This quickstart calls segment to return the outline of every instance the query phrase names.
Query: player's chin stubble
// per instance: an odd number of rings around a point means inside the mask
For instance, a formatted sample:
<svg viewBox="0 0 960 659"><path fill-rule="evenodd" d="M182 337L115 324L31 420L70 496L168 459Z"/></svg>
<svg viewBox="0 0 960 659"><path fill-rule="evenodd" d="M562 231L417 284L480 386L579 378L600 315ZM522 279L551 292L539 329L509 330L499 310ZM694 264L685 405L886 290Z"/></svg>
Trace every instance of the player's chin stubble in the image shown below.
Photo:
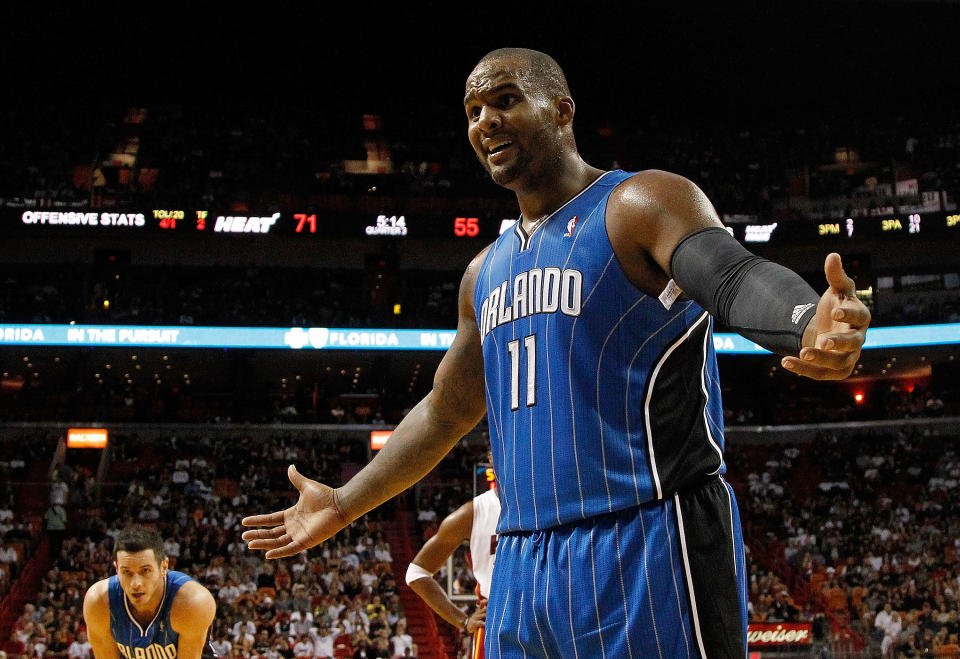
<svg viewBox="0 0 960 659"><path fill-rule="evenodd" d="M521 175L528 167L532 161L532 159L527 151L518 149L518 153L512 162L503 167L495 167L491 166L487 159L478 155L481 164L491 177L494 182L499 185L505 187Z"/></svg>

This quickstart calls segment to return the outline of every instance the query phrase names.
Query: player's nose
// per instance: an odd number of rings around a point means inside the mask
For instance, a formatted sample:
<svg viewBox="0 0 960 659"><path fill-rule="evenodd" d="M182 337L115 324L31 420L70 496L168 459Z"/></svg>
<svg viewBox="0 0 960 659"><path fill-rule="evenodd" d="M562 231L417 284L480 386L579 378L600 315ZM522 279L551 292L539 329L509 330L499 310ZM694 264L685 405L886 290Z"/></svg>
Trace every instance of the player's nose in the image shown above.
<svg viewBox="0 0 960 659"><path fill-rule="evenodd" d="M502 126L502 117L497 109L488 105L484 105L481 109L478 121L478 126L481 131L487 133L495 130Z"/></svg>

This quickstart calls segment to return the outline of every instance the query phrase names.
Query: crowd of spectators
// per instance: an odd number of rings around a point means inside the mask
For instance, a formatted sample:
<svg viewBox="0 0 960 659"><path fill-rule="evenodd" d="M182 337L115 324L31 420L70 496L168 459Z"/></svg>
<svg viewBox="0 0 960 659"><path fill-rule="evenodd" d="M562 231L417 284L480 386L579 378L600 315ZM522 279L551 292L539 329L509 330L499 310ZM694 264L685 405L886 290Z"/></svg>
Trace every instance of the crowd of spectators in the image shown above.
<svg viewBox="0 0 960 659"><path fill-rule="evenodd" d="M393 558L382 527L392 518L389 504L371 513L314 551L290 559L267 562L240 541L240 519L252 509L274 509L284 506L285 467L292 462L309 466L311 475L331 484L340 484L345 469L366 457L357 452L357 442L332 438L321 447L314 441L277 435L268 443L245 437L215 440L208 437L169 438L164 441L147 441L132 437L116 437L114 463L108 482L95 490L82 487L92 477L85 469L65 464L51 486L51 498L63 495L76 502L74 520L35 599L28 603L17 622L8 648L27 657L90 657L89 645L82 655L69 654L74 643L85 644L81 607L83 594L92 583L111 574L113 536L129 524L155 525L167 539L164 548L173 569L184 571L205 585L218 600L218 614L210 637L223 657L328 657L339 656L400 657L417 655L399 601ZM68 480L76 485L61 493L58 484Z"/></svg>
<svg viewBox="0 0 960 659"><path fill-rule="evenodd" d="M175 200L181 205L270 211L313 195L491 195L490 183L467 146L461 117L444 106L419 105L415 117L399 109L375 114L325 107L320 121L316 109L284 108L279 122L276 108L261 105L212 108L182 104L141 108L73 107L71 113L6 110L5 124L14 127L0 174L0 197L9 205L23 204L25 199L82 204L105 196L119 203ZM897 117L866 123L851 119L813 125L786 125L774 121L736 126L706 121L686 122L648 112L628 120L612 112L578 128L578 144L588 161L600 168L667 169L697 181L723 214L755 214L781 221L798 214L787 198L798 194L810 200L845 199L854 204L866 180L890 183L909 177L917 178L919 191L944 190L954 200L960 191L960 126L933 124ZM368 162L383 173L374 182L368 175L352 174L348 162Z"/></svg>
<svg viewBox="0 0 960 659"><path fill-rule="evenodd" d="M35 441L22 441L13 431L0 436L0 599L8 594L13 583L22 572L24 566L35 550L41 537L44 521L40 514L23 515L20 511L35 498L43 501L44 493L39 492L34 482L38 469L50 463L57 442L48 436L37 437Z"/></svg>
<svg viewBox="0 0 960 659"><path fill-rule="evenodd" d="M396 425L413 405L429 392L434 372L442 356L441 351L331 354L319 361L313 351L289 352L274 362L271 351L221 350L137 350L104 352L78 349L4 348L3 387L0 391L0 416L9 421L73 421L322 424ZM839 422L952 416L960 413L960 397L948 355L924 362L925 357L904 351L901 373L893 372L885 380L852 387L844 384L810 383L783 373L775 358L719 355L726 427L809 423L812 409L818 422ZM864 376L876 377L883 364L872 363Z"/></svg>
<svg viewBox="0 0 960 659"><path fill-rule="evenodd" d="M953 294L935 296L937 297L917 295L907 301L891 305L886 309L878 314L878 321L884 325L892 326L939 323L953 323L960 322L960 291Z"/></svg>
<svg viewBox="0 0 960 659"><path fill-rule="evenodd" d="M78 265L67 268L20 264L0 266L0 323L27 323L214 326L325 327L369 328L374 327L447 329L456 326L456 297L460 273L407 271L387 291L380 281L377 289L371 279L377 275L363 271L316 268L200 266L138 266L105 270L97 266ZM394 313L395 304L400 304L401 314Z"/></svg>
<svg viewBox="0 0 960 659"><path fill-rule="evenodd" d="M957 656L958 616L960 526L954 513L960 503L960 461L955 436L944 436L907 424L895 431L860 432L842 436L823 432L814 442L749 448L736 446L728 453L731 463L755 468L748 475L741 500L744 519L749 520L751 535L774 555L766 558L784 567L779 577L790 583L755 584L751 600L753 615L780 618L787 609L787 620L810 619L811 606L848 623L878 656ZM808 598L803 607L791 604L788 591Z"/></svg>
<svg viewBox="0 0 960 659"><path fill-rule="evenodd" d="M427 272L403 268L391 275L392 283L386 284L372 271L358 269L216 266L129 266L108 268L87 264L74 264L69 267L0 263L0 323L114 324L121 325L390 328L447 329L455 327L460 271ZM919 292L906 299L898 295L892 303L874 304L872 326L957 322L960 318L960 289L944 288L929 292Z"/></svg>
<svg viewBox="0 0 960 659"><path fill-rule="evenodd" d="M91 464L72 457L52 470L48 504L66 503L75 513L36 598L24 608L12 637L29 656L88 657L79 606L86 587L109 573L111 535L131 523L156 525L164 535L172 566L197 578L218 597L218 615L211 637L225 656L264 657L323 656L330 643L376 651L408 636L399 604L397 570L384 530L396 516L396 501L381 508L310 553L268 564L239 541L239 520L251 510L278 510L290 496L284 470L289 463L308 465L309 475L334 486L346 480L367 460L367 449L351 431L307 435L277 429L265 435L206 432L156 439L120 434L113 438L112 466L105 483L95 481ZM737 491L746 532L751 622L810 622L814 643L825 647L845 629L861 635L869 656L899 657L951 652L960 633L958 616L960 525L954 513L960 503L960 457L955 436L938 434L925 424L906 421L873 431L822 432L812 441L785 443L727 442L728 478ZM431 536L443 518L486 486L487 435L481 427L460 441L407 500L416 520L414 549ZM457 592L468 594L473 586L466 556L456 556L451 576ZM40 436L31 444L38 459L50 461L54 437ZM4 544L18 537L11 515L0 510ZM12 482L4 510L16 510L17 481ZM0 468L23 475L21 463L6 459ZM446 585L445 569L435 576Z"/></svg>
<svg viewBox="0 0 960 659"><path fill-rule="evenodd" d="M743 379L728 391L724 390L725 427L745 426L805 424L812 421L837 423L903 419L929 419L954 416L960 413L960 392L947 378L919 383L908 381L880 382L859 401L848 390L826 391L799 385L762 390L762 373L760 382L753 382L753 388ZM810 414L815 409L815 416Z"/></svg>

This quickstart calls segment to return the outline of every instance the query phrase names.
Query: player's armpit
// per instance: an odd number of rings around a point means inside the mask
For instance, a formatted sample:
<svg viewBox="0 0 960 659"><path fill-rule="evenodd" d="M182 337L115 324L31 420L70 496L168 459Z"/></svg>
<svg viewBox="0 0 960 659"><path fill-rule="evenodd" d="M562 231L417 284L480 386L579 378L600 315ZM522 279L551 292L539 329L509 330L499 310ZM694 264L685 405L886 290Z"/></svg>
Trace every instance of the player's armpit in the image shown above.
<svg viewBox="0 0 960 659"><path fill-rule="evenodd" d="M216 603L211 593L197 582L190 581L181 587L171 607L170 620L172 628L179 634L178 649L178 659L200 659L208 639L208 632L216 613Z"/></svg>

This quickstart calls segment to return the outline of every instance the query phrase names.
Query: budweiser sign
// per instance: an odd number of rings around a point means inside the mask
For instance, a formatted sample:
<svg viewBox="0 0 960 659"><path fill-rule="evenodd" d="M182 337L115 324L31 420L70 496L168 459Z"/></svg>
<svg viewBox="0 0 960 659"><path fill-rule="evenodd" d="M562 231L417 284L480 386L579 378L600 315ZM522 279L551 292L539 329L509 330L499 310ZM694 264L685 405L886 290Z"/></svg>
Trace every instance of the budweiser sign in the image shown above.
<svg viewBox="0 0 960 659"><path fill-rule="evenodd" d="M766 646L790 644L802 644L807 645L812 643L811 625L807 623L755 623L748 626L747 640L749 646Z"/></svg>

